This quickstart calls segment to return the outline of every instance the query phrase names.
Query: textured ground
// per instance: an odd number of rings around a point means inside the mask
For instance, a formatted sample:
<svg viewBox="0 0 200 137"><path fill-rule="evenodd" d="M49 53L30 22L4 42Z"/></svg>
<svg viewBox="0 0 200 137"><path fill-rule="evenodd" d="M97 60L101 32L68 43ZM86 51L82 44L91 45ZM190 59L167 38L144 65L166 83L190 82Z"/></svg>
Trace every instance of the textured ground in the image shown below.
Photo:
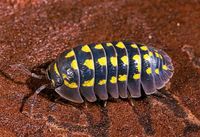
<svg viewBox="0 0 200 137"><path fill-rule="evenodd" d="M178 0L174 1L160 0L148 0L144 1L128 0L94 0L67 0L63 1L29 0L1 0L0 3L0 137L27 136L32 136L36 137L47 136L99 136L97 137L105 136L119 137L136 136L140 137L149 136L192 136L190 137L200 136L200 47L200 0ZM159 48L163 49L172 57L175 68L175 73L168 86L160 91L166 96L165 98L152 96L142 99L136 100L134 108L130 106L127 100L110 101L105 109L97 103L82 105L76 105L61 101L54 103L55 96L51 90L45 90L45 92L39 95L31 118L28 112L31 100L26 101L26 97L34 92L42 83L42 81L36 80L11 69L8 65L19 63L24 64L33 71L38 71L39 67L46 65L60 53L67 48L81 44L116 40L130 40L147 44Z"/></svg>

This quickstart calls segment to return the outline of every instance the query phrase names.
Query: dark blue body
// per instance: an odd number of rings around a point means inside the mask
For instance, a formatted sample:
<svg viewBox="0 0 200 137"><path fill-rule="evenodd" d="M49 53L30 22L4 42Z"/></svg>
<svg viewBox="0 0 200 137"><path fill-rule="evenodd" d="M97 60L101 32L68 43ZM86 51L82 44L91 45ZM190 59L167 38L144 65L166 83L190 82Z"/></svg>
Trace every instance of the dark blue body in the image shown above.
<svg viewBox="0 0 200 137"><path fill-rule="evenodd" d="M90 102L94 102L98 98L102 100L107 100L109 96L116 98L129 98L127 97L137 98L141 96L141 89L148 95L155 93L159 89L163 87L169 80L173 74L173 66L170 57L163 51L152 48L141 44L137 44L132 42L114 42L110 43L91 44L78 46L71 50L67 50L60 55L49 67L49 76L51 81L56 85L55 90L64 98L73 102L82 103L84 99Z"/></svg>

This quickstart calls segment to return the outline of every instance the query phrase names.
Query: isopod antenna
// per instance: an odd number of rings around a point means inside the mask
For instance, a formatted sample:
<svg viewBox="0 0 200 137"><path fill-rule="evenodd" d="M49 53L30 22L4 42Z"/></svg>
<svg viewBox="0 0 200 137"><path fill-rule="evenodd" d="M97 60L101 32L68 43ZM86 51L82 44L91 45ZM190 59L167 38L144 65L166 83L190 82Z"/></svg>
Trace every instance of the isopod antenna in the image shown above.
<svg viewBox="0 0 200 137"><path fill-rule="evenodd" d="M44 75L38 75L34 73L33 73L27 68L23 65L21 64L13 64L15 65L11 65L9 66L15 70L17 69L22 71L22 73L24 73L32 77L37 79L41 79L45 78L45 72L43 71L41 71ZM33 102L31 104L30 113L29 111L30 115L32 115L32 111L34 106L36 102L37 96L42 90L47 89L45 88L52 86L49 84L45 84L41 86L30 96L29 97L33 96Z"/></svg>
<svg viewBox="0 0 200 137"><path fill-rule="evenodd" d="M12 68L16 70L16 69L20 70L24 73L30 76L38 79L41 79L45 76L41 75L38 75L34 73L33 73L23 65L21 64L13 64L15 65L10 65L11 67Z"/></svg>

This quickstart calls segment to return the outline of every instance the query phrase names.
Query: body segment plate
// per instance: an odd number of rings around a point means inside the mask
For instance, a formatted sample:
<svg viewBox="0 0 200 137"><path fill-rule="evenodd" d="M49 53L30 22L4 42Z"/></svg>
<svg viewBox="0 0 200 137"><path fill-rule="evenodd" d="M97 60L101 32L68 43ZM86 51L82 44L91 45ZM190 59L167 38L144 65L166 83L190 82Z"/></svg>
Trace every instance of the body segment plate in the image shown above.
<svg viewBox="0 0 200 137"><path fill-rule="evenodd" d="M151 60L148 48L147 46L139 44L137 44L138 48L139 46L140 52L142 63L142 68L141 83L145 93L148 95L156 92L155 80L154 79L152 72Z"/></svg>
<svg viewBox="0 0 200 137"><path fill-rule="evenodd" d="M137 45L134 43L127 42L126 45L125 43L128 52L129 58L129 67L128 84L128 89L131 97L137 98L141 96L141 58L139 50Z"/></svg>
<svg viewBox="0 0 200 137"><path fill-rule="evenodd" d="M155 81L156 89L159 89L163 87L165 83L164 82L160 77L159 74L160 76L160 59L159 59L157 54L156 53L155 49L153 48L149 48L149 51L152 52L153 57L152 55L151 58L152 62L151 60L152 64L152 73L154 77Z"/></svg>
<svg viewBox="0 0 200 137"><path fill-rule="evenodd" d="M117 81L118 64L117 58L117 54L115 49L112 43L104 43L102 44L104 48L106 53L107 63L107 71L108 69L107 76L107 90L110 95L114 98L118 98L119 96Z"/></svg>
<svg viewBox="0 0 200 137"><path fill-rule="evenodd" d="M90 44L89 46L92 52L93 57L94 61L95 71L95 81L94 90L97 96L102 100L106 100L108 99L107 88L106 83L107 85L107 63L106 54L104 49L102 45L103 44Z"/></svg>
<svg viewBox="0 0 200 137"><path fill-rule="evenodd" d="M58 94L64 98L73 102L80 103L84 102L80 94L79 90L80 80L80 76L79 74L77 61L73 50L67 50L61 54L57 60L57 68L59 71L60 75L62 78L64 82L63 82L62 86L59 87L55 89Z"/></svg>
<svg viewBox="0 0 200 137"><path fill-rule="evenodd" d="M113 44L115 48L117 53L118 67L118 75L117 79L119 94L121 98L127 98L128 96L127 86L128 76L129 65L128 54L126 47L123 42L113 42Z"/></svg>
<svg viewBox="0 0 200 137"><path fill-rule="evenodd" d="M85 45L81 46L77 46L74 50L77 60L79 69L80 77L80 90L83 96L90 102L92 102L96 101L96 98L94 90L95 73L94 66L94 62L92 53L88 45Z"/></svg>

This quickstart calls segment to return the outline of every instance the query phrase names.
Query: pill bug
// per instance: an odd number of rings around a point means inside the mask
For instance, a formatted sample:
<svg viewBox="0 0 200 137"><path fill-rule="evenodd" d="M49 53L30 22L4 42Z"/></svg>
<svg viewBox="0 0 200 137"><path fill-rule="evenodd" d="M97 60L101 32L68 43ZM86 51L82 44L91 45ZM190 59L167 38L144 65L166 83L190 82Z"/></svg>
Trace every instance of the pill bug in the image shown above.
<svg viewBox="0 0 200 137"><path fill-rule="evenodd" d="M137 98L141 97L142 89L146 95L157 93L157 89L162 89L173 75L173 70L174 70L171 58L162 50L157 50L152 47L147 47L146 45L129 42L113 42L111 43L105 43L95 44L81 45L76 47L72 49L69 49L60 54L48 67L45 72L45 76L50 80L51 87L63 98L72 102L77 103L83 103L85 99L90 102L95 102L98 98L101 100L107 100L110 96L113 98ZM42 77L30 72L26 69L22 68L25 72L33 77L42 79ZM49 84L45 84L36 90L35 94L37 94L45 88L49 86Z"/></svg>
<svg viewBox="0 0 200 137"><path fill-rule="evenodd" d="M51 82L56 92L63 98L76 103L83 103L84 99L90 102L95 102L98 98L101 100L107 100L109 96L116 98L129 98L127 97L137 98L141 97L141 90L143 89L146 95L154 94L157 90L165 86L165 85L173 75L173 67L171 59L165 52L161 50L157 50L152 47L148 47L142 44L138 44L131 42L114 42L110 43L105 43L95 44L81 45L76 47L72 49L67 50L60 54L58 58L48 66L47 73L48 78Z"/></svg>

